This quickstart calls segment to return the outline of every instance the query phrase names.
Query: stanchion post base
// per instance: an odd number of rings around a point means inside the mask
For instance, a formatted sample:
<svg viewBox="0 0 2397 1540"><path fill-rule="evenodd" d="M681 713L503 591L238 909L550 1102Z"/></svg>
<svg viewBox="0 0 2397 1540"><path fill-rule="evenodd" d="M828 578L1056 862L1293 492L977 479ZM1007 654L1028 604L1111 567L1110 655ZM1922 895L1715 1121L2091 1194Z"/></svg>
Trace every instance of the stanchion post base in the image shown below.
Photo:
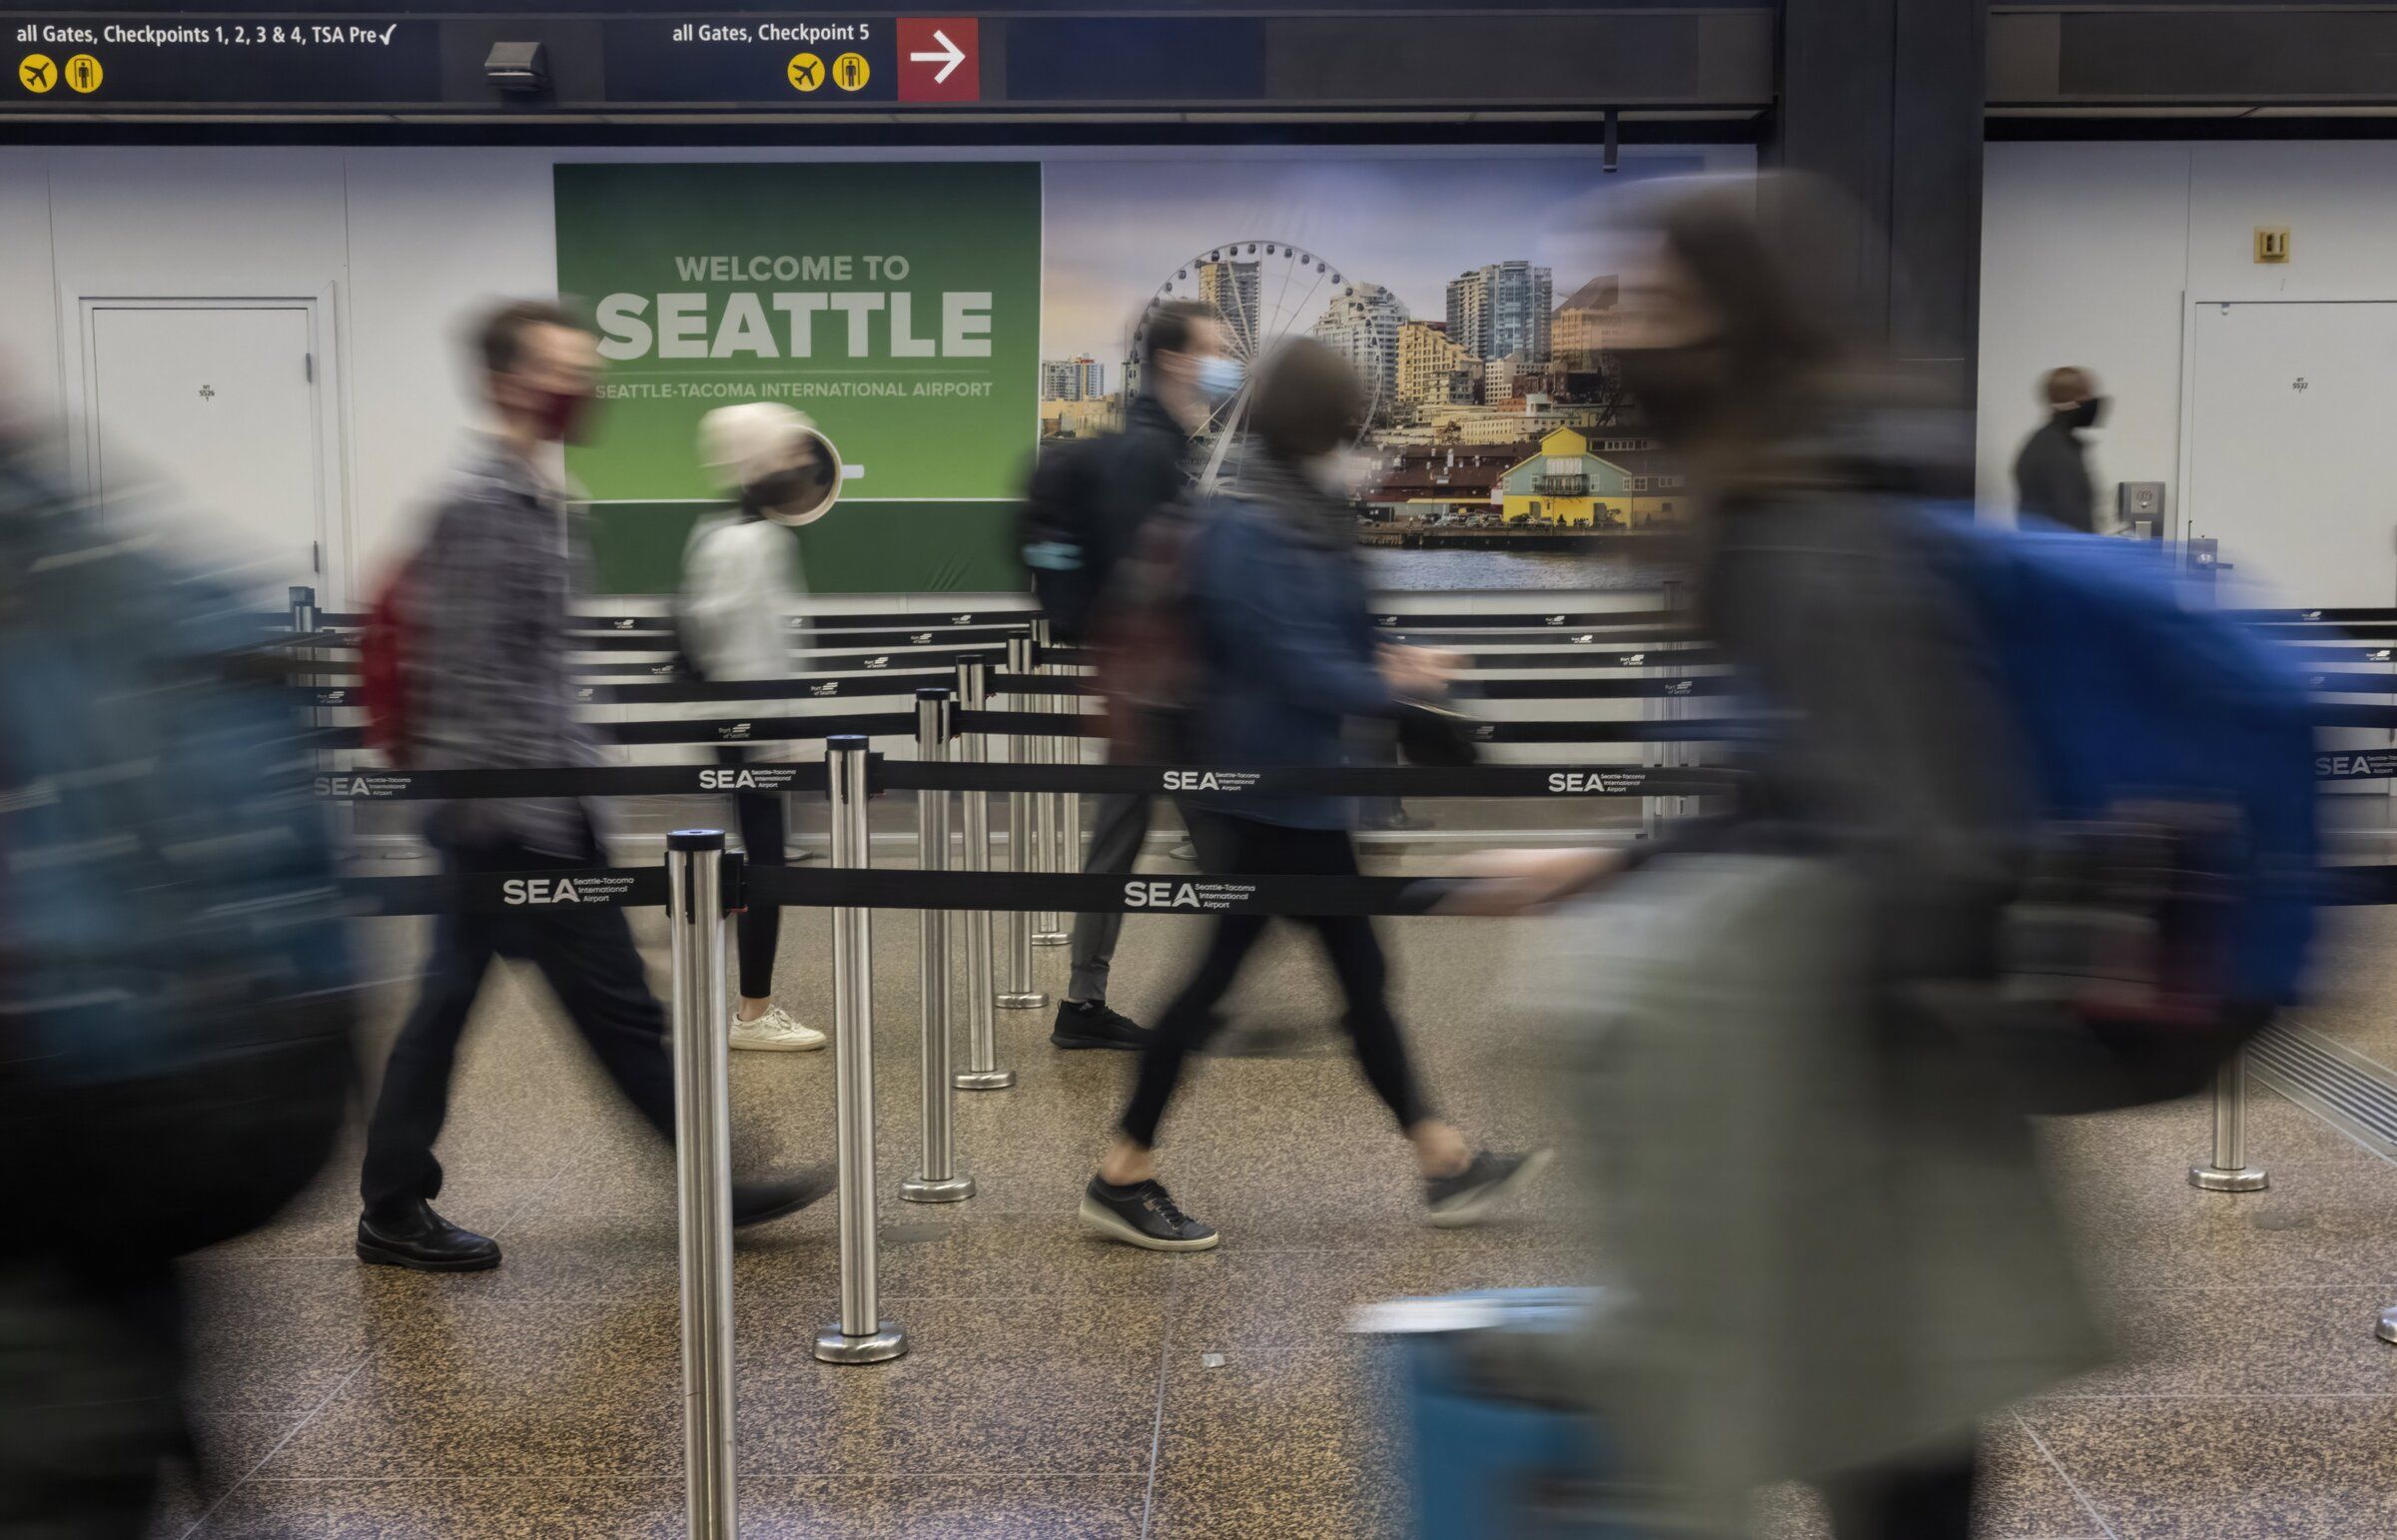
<svg viewBox="0 0 2397 1540"><path fill-rule="evenodd" d="M1015 1072L1006 1070L956 1072L952 1083L955 1089L961 1091L992 1091L1012 1088L1016 1082Z"/></svg>
<svg viewBox="0 0 2397 1540"><path fill-rule="evenodd" d="M1032 944L1037 947L1057 947L1067 945L1071 938L1068 932L1060 930L1036 931L1032 937Z"/></svg>
<svg viewBox="0 0 2397 1540"><path fill-rule="evenodd" d="M2268 1185L2268 1174L2263 1168L2249 1166L2233 1170L2202 1166L2191 1167L2189 1178L2191 1185L2206 1191L2238 1193L2265 1189Z"/></svg>
<svg viewBox="0 0 2397 1540"><path fill-rule="evenodd" d="M1051 1004L1050 997L1045 993L1035 991L1022 993L1000 993L995 998L996 1007L1003 1010L1031 1010L1044 1009Z"/></svg>
<svg viewBox="0 0 2397 1540"><path fill-rule="evenodd" d="M972 1197L976 1191L974 1179L969 1174L936 1179L918 1175L904 1179L899 1186L900 1195L905 1200L923 1203L941 1203L961 1201Z"/></svg>
<svg viewBox="0 0 2397 1540"><path fill-rule="evenodd" d="M906 1334L897 1324L885 1319L879 1323L879 1329L869 1335L853 1337L845 1335L837 1322L821 1331L814 1344L814 1355L819 1361L838 1364L869 1364L891 1360L905 1353L908 1345Z"/></svg>
<svg viewBox="0 0 2397 1540"><path fill-rule="evenodd" d="M2397 1343L2397 1306L2391 1306L2380 1312L2375 1333L2382 1342Z"/></svg>

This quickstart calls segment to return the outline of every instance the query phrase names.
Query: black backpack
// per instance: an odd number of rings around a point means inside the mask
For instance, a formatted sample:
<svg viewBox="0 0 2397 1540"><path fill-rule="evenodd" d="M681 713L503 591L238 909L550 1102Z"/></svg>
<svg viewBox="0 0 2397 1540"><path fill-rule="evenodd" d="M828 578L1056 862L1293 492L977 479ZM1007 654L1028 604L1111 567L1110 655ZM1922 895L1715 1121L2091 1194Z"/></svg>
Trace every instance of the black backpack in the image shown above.
<svg viewBox="0 0 2397 1540"><path fill-rule="evenodd" d="M0 1144L15 1170L45 1173L22 1188L20 1221L47 1244L87 1257L159 1258L218 1242L260 1225L319 1173L337 1141L357 1079L354 985L328 830L312 787L302 700L279 653L259 649L237 592L103 526L88 508L0 459Z"/></svg>
<svg viewBox="0 0 2397 1540"><path fill-rule="evenodd" d="M1054 441L1040 449L1019 515L1018 545L1035 594L1057 640L1077 644L1089 635L1100 595L1110 574L1103 570L1105 543L1099 532L1099 500L1121 433L1098 438Z"/></svg>

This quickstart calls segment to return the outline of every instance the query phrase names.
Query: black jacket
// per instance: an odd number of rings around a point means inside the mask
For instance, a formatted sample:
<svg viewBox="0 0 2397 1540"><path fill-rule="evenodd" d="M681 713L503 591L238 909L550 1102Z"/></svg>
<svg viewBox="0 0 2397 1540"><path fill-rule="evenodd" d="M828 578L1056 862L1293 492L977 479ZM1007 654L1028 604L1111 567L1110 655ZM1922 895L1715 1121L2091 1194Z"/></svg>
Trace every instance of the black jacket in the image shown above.
<svg viewBox="0 0 2397 1540"><path fill-rule="evenodd" d="M2077 432L2055 415L2026 439L2013 465L2018 511L2082 532L2095 531L2095 493L2085 458L2085 447Z"/></svg>
<svg viewBox="0 0 2397 1540"><path fill-rule="evenodd" d="M1081 641L1119 563L1134 550L1146 521L1185 492L1190 483L1192 439L1154 395L1144 392L1131 402L1122 430L1093 441L1054 447L1037 466L1028 496L1023 537L1025 557L1058 640Z"/></svg>

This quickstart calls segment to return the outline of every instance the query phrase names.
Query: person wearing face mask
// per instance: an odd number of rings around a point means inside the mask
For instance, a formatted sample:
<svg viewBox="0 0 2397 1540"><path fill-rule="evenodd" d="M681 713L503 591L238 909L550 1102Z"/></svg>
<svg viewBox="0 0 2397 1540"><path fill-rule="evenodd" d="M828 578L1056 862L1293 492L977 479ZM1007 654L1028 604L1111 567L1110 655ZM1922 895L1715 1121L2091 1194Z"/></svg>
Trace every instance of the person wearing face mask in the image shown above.
<svg viewBox="0 0 2397 1540"><path fill-rule="evenodd" d="M1728 750L1748 773L1721 813L1624 851L1520 852L1475 863L1496 884L1451 909L1492 915L1540 907L1633 871L1622 890L1554 936L1553 953L1585 961L1539 981L1535 997L1591 1053L1581 1077L1594 1144L1636 1155L1611 1169L1604 1254L1628 1308L1591 1329L1591 1355L1568 1372L1623 1420L1641 1484L1673 1496L1680 1535L1748 1535L1754 1488L1796 1478L1822 1490L1837 1540L1966 1540L1973 1531L1979 1429L2008 1406L2096 1365L2103 1345L2078 1290L2008 1054L2035 1055L2037 1029L2009 1018L1982 1028L2038 808L2020 721L1928 520L1970 486L1969 434L1837 327L1837 296L1818 295L1758 206L1839 215L1830 190L1785 176L1762 198L1752 185L1683 191L1653 218L1653 256L1624 268L1619 360L1627 391L1659 439L1686 463L1702 500L1692 570L1699 627L1773 725ZM2086 378L2063 382L2059 402L2089 400Z"/></svg>
<svg viewBox="0 0 2397 1540"><path fill-rule="evenodd" d="M1093 442L1054 447L1044 455L1027 498L1025 557L1057 641L1071 646L1088 643L1095 620L1105 612L1114 580L1140 544L1144 527L1183 498L1193 481L1195 437L1242 385L1242 366L1228 354L1226 328L1212 306L1177 300L1150 311L1141 329L1142 378L1121 431ZM1109 1005L1108 990L1121 913L1077 915L1071 934L1072 973L1050 1039L1060 1049L1140 1050L1148 1037L1144 1028ZM1097 800L1085 873L1121 876L1132 871L1146 840L1152 801L1147 794L1108 793Z"/></svg>
<svg viewBox="0 0 2397 1540"><path fill-rule="evenodd" d="M714 683L788 678L792 627L799 595L797 542L790 531L823 516L838 494L841 469L837 453L804 414L783 403L758 401L716 408L701 419L699 452L715 481L735 498L728 512L698 521L686 545L677 615L684 651L701 678ZM825 1034L800 1023L772 998L781 916L777 906L757 905L737 919L738 999L728 1041L733 1049L790 1052L822 1049ZM788 831L785 792L735 792L735 808L745 856L753 864L783 865ZM756 746L721 745L717 755L726 764L738 764ZM788 709L765 701L754 708L769 716Z"/></svg>
<svg viewBox="0 0 2397 1540"><path fill-rule="evenodd" d="M2108 399L2097 391L2095 377L2083 368L2065 367L2050 371L2043 379L2040 393L2049 410L2048 420L2026 438L2012 466L2019 513L2083 532L2096 531L2095 495L2083 434L2101 423Z"/></svg>
<svg viewBox="0 0 2397 1540"><path fill-rule="evenodd" d="M1260 370L1248 405L1249 452L1237 464L1235 488L1210 500L1184 554L1192 669L1190 731L1206 764L1331 769L1347 763L1343 725L1352 717L1387 717L1444 691L1450 660L1425 649L1383 646L1375 633L1349 498L1346 448L1364 411L1363 389L1349 362L1317 342L1287 342ZM1147 1043L1134 1092L1080 1205L1080 1221L1100 1234L1141 1248L1189 1252L1214 1247L1218 1232L1180 1209L1158 1178L1158 1135L1188 1059L1219 1026L1215 1012L1268 923L1266 916L1235 914L1214 919L1203 956ZM1353 915L1301 919L1323 943L1345 1003L1343 1022L1364 1077L1412 1148L1431 1225L1474 1224L1546 1158L1479 1151L1429 1107L1388 1000L1388 965L1370 920ZM1204 872L1225 875L1326 877L1358 874L1350 799L1305 793L1197 793L1182 799Z"/></svg>
<svg viewBox="0 0 2397 1540"><path fill-rule="evenodd" d="M405 678L409 768L541 770L598 763L597 743L576 714L567 619L580 553L580 516L562 485L556 446L573 435L595 393L600 359L592 333L556 304L529 300L495 308L473 333L473 352L490 416L436 502L425 541L406 566L408 632ZM498 1243L448 1220L430 1206L443 1181L433 1150L444 1122L456 1052L490 963L501 957L533 963L618 1091L662 1137L674 1135L674 1097L664 1012L650 988L623 911L608 905L438 914L417 997L393 1046L368 1130L355 1248L363 1262L436 1272L484 1270L500 1263ZM596 805L574 797L483 798L438 804L426 832L445 873L525 873L605 865ZM751 1223L796 1210L832 1188L829 1169L734 1184L735 1222Z"/></svg>

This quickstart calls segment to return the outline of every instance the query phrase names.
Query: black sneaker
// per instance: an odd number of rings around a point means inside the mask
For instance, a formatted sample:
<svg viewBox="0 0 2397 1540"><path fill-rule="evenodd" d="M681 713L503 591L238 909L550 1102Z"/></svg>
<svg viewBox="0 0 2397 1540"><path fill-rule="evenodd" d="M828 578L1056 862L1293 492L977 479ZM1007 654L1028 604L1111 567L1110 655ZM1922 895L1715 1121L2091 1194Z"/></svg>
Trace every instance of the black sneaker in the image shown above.
<svg viewBox="0 0 2397 1540"><path fill-rule="evenodd" d="M785 1178L769 1180L735 1180L731 1185L732 1223L737 1227L752 1225L784 1216L812 1203L836 1189L837 1177L832 1167L810 1169Z"/></svg>
<svg viewBox="0 0 2397 1540"><path fill-rule="evenodd" d="M462 1272L496 1268L502 1257L496 1241L451 1223L433 1210L427 1200L418 1199L410 1206L385 1213L361 1216L356 1229L356 1253L363 1262L430 1272Z"/></svg>
<svg viewBox="0 0 2397 1540"><path fill-rule="evenodd" d="M1080 1002L1069 1000L1061 1003L1050 1040L1054 1047L1067 1050L1101 1049L1139 1052L1146 1048L1151 1038L1150 1031L1108 1007L1104 1001Z"/></svg>
<svg viewBox="0 0 2397 1540"><path fill-rule="evenodd" d="M1119 1187L1094 1176L1088 1185L1078 1215L1085 1226L1113 1239L1144 1248L1165 1251L1198 1251L1216 1247L1219 1237L1214 1229L1188 1216L1176 1205L1164 1187L1154 1179Z"/></svg>
<svg viewBox="0 0 2397 1540"><path fill-rule="evenodd" d="M1451 1176L1425 1178L1425 1193L1429 1211L1425 1221L1433 1227L1463 1227L1483 1221L1494 1206L1516 1188L1543 1170L1550 1161L1550 1153L1544 1150L1521 1155L1498 1155L1487 1151L1478 1152L1463 1170Z"/></svg>

